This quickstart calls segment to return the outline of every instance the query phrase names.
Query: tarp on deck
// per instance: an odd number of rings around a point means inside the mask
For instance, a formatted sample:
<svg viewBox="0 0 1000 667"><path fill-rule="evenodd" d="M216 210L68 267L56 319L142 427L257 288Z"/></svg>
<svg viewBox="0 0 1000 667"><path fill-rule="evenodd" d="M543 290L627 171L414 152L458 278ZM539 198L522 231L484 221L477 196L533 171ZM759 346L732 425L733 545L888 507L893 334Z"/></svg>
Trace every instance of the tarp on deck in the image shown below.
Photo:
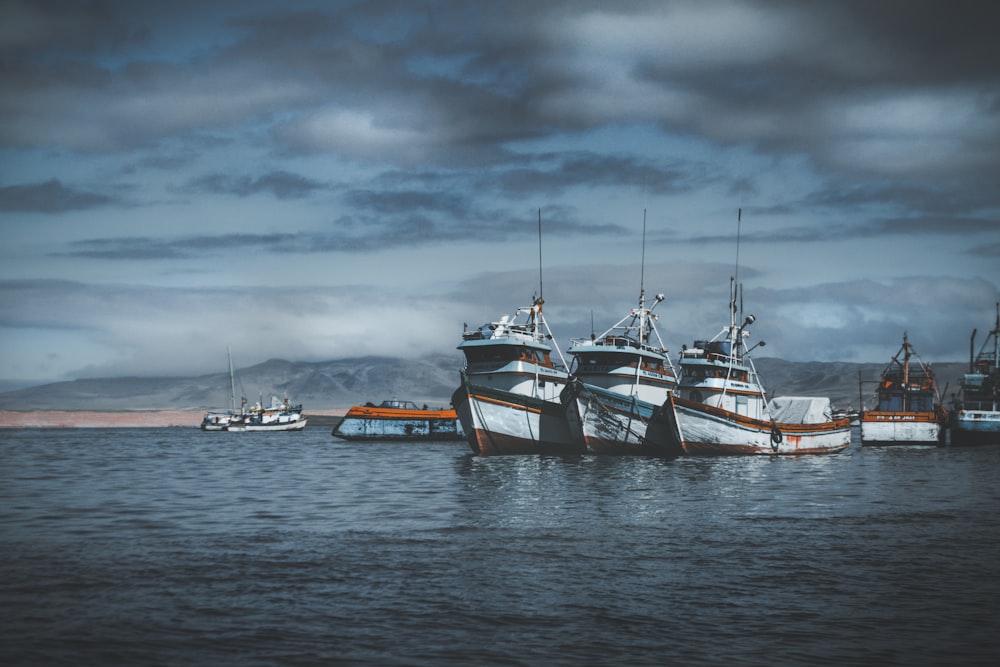
<svg viewBox="0 0 1000 667"><path fill-rule="evenodd" d="M818 424L829 420L832 413L829 397L779 397L771 400L769 404L769 411L773 420L780 423L801 424Z"/></svg>

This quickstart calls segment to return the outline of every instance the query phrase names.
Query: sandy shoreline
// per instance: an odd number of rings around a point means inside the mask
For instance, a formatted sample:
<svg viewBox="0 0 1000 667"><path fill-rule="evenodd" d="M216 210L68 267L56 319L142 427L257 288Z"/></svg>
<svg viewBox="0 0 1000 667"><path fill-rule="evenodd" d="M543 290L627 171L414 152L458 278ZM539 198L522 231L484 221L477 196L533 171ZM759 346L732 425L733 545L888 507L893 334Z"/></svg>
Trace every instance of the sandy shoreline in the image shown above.
<svg viewBox="0 0 1000 667"><path fill-rule="evenodd" d="M159 411L104 412L94 411L0 411L0 428L87 428L134 427L198 427L206 411L163 410ZM347 410L306 410L306 416L342 416Z"/></svg>

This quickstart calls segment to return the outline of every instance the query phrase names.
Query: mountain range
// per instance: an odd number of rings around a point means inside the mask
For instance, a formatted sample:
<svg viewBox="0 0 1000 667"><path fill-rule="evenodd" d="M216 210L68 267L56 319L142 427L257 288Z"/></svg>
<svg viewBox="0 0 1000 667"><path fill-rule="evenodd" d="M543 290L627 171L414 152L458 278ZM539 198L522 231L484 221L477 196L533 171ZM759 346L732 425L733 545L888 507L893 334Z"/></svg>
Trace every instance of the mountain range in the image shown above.
<svg viewBox="0 0 1000 667"><path fill-rule="evenodd" d="M392 397L434 407L446 407L457 384L463 360L460 352L409 359L372 356L317 362L302 362L274 359L235 371L236 403L244 396L251 405L259 400L266 404L272 395L303 404L305 410L339 410L370 401L376 403ZM225 409L231 405L230 373L220 372L192 377L126 377L81 379L40 385L0 393L0 410L27 411L52 410L108 411ZM828 396L835 408L860 408L859 375L865 381L864 392L866 402L886 364L837 362L792 362L774 358L759 358L754 363L770 396ZM945 362L932 365L947 405L967 367L967 362Z"/></svg>

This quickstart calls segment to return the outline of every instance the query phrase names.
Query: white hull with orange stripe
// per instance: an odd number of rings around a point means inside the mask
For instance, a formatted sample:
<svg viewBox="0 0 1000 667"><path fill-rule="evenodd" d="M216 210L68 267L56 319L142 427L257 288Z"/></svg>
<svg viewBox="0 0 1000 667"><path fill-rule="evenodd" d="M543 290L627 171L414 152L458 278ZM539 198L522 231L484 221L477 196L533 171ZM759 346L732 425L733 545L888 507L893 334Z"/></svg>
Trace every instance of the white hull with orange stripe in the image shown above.
<svg viewBox="0 0 1000 667"><path fill-rule="evenodd" d="M939 445L943 440L944 426L942 421L936 413L895 412L891 413L866 412L861 416L860 429L862 445L893 445L897 444L914 445Z"/></svg>
<svg viewBox="0 0 1000 667"><path fill-rule="evenodd" d="M834 453L850 447L850 422L848 418L821 421L816 423L792 423L754 419L685 399L670 397L662 413L670 426L669 432L679 453L695 455L789 455Z"/></svg>
<svg viewBox="0 0 1000 667"><path fill-rule="evenodd" d="M585 454L583 443L573 438L566 421L563 406L558 403L486 387L473 385L466 381L452 396L452 403L466 432L470 446L474 453L482 456L524 454Z"/></svg>

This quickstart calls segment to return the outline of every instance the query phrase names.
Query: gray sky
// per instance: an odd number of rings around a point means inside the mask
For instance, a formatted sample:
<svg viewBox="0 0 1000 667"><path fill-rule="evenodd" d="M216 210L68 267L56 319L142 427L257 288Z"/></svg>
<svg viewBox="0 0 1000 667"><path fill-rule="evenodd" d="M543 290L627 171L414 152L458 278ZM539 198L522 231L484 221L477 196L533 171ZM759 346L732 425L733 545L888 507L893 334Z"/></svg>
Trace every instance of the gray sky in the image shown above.
<svg viewBox="0 0 1000 667"><path fill-rule="evenodd" d="M1000 10L991 2L864 1L438 2L395 1L353 2L50 2L1 0L0 22L0 379L45 381L88 376L203 373L224 370L227 343L240 366L269 359L320 360L370 354L408 356L453 351L462 331L529 303L539 287L538 210L541 214L545 311L559 342L605 329L636 304L642 278L648 294L666 293L659 328L670 348L713 334L727 321L727 294L738 254L745 309L756 314L755 337L767 340L767 355L793 360L888 361L905 331L926 361L965 360L971 328L989 329L1000 289ZM645 275L640 274L644 209L646 220Z"/></svg>

